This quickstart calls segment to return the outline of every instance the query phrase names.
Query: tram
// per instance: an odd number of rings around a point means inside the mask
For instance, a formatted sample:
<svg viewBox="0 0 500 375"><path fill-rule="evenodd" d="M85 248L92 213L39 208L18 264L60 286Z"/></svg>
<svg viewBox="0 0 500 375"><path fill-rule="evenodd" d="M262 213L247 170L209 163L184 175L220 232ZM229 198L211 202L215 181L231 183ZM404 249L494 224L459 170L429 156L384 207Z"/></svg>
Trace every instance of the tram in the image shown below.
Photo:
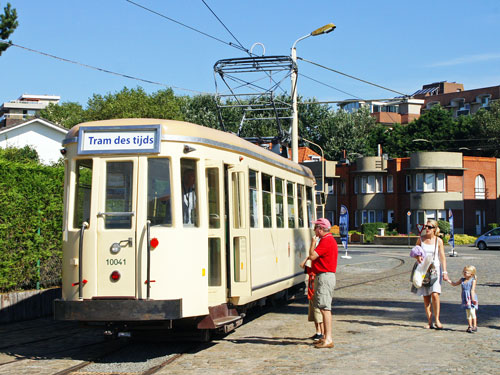
<svg viewBox="0 0 500 375"><path fill-rule="evenodd" d="M304 276L299 264L305 258L311 239L315 210L313 195L314 177L309 169L229 133L181 121L149 119L119 119L84 123L71 128L63 142L65 162L62 298L54 302L54 319L106 323L110 325L126 324L128 328L152 325L173 328L187 322L202 330L222 330L227 333L241 324L246 307L303 283Z"/></svg>

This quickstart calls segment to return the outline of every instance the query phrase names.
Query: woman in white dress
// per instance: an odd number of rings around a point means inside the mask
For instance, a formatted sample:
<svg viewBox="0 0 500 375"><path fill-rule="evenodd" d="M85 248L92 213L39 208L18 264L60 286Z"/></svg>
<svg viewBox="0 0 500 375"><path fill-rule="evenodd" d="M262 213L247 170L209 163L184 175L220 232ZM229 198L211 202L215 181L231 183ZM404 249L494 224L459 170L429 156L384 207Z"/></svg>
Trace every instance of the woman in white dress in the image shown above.
<svg viewBox="0 0 500 375"><path fill-rule="evenodd" d="M438 271L439 278L431 287L421 287L416 290L416 294L423 297L426 315L428 322L425 328L443 329L440 319L440 297L442 280L449 281L446 264L446 259L444 251L444 247L442 239L438 237L440 231L436 220L428 220L421 234L421 236L417 241L417 245L421 246L425 253L425 256L414 256L420 264L426 256L434 256L434 265ZM435 323L433 326L433 313Z"/></svg>

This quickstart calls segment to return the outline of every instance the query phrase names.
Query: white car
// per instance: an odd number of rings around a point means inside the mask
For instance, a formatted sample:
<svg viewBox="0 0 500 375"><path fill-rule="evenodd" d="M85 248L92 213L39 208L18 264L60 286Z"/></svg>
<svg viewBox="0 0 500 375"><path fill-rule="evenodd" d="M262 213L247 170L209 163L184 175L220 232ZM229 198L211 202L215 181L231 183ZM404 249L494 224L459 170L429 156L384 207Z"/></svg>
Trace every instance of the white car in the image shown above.
<svg viewBox="0 0 500 375"><path fill-rule="evenodd" d="M479 250L484 250L490 247L500 247L500 227L491 230L478 237L474 244Z"/></svg>

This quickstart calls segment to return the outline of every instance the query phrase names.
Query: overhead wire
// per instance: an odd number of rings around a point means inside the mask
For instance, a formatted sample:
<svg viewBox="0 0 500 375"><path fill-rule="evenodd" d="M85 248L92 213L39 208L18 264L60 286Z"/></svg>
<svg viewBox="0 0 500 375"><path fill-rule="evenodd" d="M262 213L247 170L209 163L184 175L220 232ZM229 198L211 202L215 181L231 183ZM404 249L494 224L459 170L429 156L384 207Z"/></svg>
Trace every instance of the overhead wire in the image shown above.
<svg viewBox="0 0 500 375"><path fill-rule="evenodd" d="M129 3L159 16L177 24L196 32L208 37L219 42L230 46L237 49L247 52L247 51L244 47L233 44L235 43L225 41L195 28L185 24L172 18L144 6L131 0L124 0Z"/></svg>
<svg viewBox="0 0 500 375"><path fill-rule="evenodd" d="M408 94L402 93L380 85L374 83L354 76L344 73L339 71L314 62L303 58L301 57L297 57L297 59L299 59L303 61L322 68L336 73L347 77L352 79L357 80L376 87L389 91L396 93L405 97L406 97L410 96Z"/></svg>
<svg viewBox="0 0 500 375"><path fill-rule="evenodd" d="M169 88L174 88L180 90L201 94L206 94L213 95L213 93L209 93L200 91L167 84L137 77L121 73L116 72L102 68L97 67L57 56L44 52L23 46L14 43L8 42L0 42L1 43L5 44L22 49L48 57L81 66L87 68L114 75L138 81L161 86Z"/></svg>

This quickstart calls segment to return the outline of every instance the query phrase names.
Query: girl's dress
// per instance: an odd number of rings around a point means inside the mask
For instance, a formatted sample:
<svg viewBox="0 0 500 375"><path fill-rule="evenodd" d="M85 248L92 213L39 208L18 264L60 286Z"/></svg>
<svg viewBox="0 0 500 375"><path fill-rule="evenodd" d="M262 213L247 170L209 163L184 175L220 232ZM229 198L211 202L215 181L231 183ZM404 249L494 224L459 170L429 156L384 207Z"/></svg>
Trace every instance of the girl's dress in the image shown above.
<svg viewBox="0 0 500 375"><path fill-rule="evenodd" d="M478 309L478 304L477 295L472 296L471 293L474 278L471 277L468 281L464 278L461 278L462 296L462 307L465 309L472 309L470 308ZM472 297L476 297L474 299L476 303L472 303Z"/></svg>
<svg viewBox="0 0 500 375"><path fill-rule="evenodd" d="M441 293L441 289L442 277L440 260L439 255L439 247L435 243L429 244L422 242L420 245L425 253L425 257L429 256L433 257L435 252L435 256L433 264L438 271L439 277L434 284L430 287L421 287L416 289L415 293L419 296L428 296L432 293ZM435 238L436 243L438 240L438 238Z"/></svg>

